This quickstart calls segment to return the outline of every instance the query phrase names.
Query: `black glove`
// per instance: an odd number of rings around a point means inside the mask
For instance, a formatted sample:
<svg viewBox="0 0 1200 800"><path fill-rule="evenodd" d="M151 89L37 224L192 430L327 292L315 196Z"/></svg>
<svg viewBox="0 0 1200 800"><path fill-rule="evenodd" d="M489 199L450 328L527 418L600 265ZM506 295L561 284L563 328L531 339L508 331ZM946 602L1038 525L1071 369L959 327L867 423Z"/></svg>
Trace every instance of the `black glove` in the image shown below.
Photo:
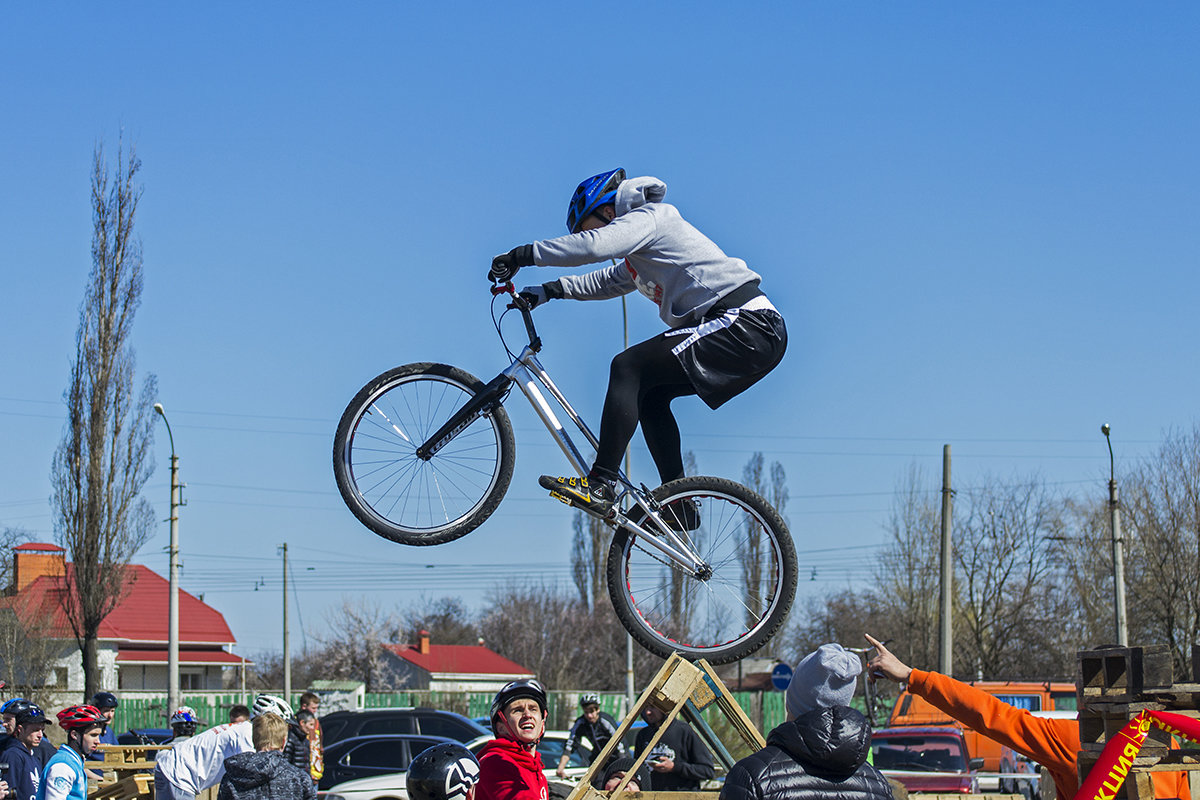
<svg viewBox="0 0 1200 800"><path fill-rule="evenodd" d="M556 280L536 286L523 287L517 294L528 303L531 309L551 299L563 299L564 293L560 281Z"/></svg>
<svg viewBox="0 0 1200 800"><path fill-rule="evenodd" d="M511 280L522 266L532 266L534 263L531 243L511 249L508 253L495 256L489 272L489 278L496 283L505 283Z"/></svg>

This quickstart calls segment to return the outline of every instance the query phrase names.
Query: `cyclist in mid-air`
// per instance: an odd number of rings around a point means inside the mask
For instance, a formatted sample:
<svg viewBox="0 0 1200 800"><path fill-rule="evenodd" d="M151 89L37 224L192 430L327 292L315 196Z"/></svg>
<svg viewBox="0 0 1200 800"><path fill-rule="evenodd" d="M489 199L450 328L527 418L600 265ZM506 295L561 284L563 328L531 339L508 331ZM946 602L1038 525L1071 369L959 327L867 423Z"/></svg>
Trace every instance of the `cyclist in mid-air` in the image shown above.
<svg viewBox="0 0 1200 800"><path fill-rule="evenodd" d="M597 300L618 297L636 289L658 305L660 317L670 329L617 355L612 362L608 389L602 413L597 456L586 478L541 476L539 483L559 499L604 517L612 510L620 460L639 423L663 483L685 476L679 429L669 405L675 398L696 394L714 410L755 383L780 363L787 345L783 318L759 288L760 276L739 259L728 257L718 246L685 221L674 206L663 202L667 185L655 177L626 178L623 168L590 177L577 186L566 217L570 235L519 246L494 258L489 275L496 282L507 282L524 266L575 267L611 259L620 263L519 290L532 307L551 299ZM687 506L664 518L672 526L691 531L699 525L695 506Z"/></svg>

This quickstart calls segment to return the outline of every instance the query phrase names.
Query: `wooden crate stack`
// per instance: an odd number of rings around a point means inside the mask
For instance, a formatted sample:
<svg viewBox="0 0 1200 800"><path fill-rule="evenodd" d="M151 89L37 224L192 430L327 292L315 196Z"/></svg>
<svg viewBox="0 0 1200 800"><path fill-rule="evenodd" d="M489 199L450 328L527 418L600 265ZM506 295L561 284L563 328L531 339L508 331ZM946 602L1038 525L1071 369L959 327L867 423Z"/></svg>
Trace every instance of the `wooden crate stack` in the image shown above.
<svg viewBox="0 0 1200 800"><path fill-rule="evenodd" d="M1193 669L1192 682L1174 682L1171 653L1167 645L1132 646L1078 652L1078 722L1082 749L1077 760L1081 782L1089 772L1107 743L1134 717L1143 710L1167 711L1200 720L1200 646L1194 646L1192 655ZM1173 771L1195 772L1189 781L1192 800L1200 800L1200 751L1190 742L1181 742L1182 749L1171 751L1169 734L1154 726L1115 800L1154 800L1151 773Z"/></svg>

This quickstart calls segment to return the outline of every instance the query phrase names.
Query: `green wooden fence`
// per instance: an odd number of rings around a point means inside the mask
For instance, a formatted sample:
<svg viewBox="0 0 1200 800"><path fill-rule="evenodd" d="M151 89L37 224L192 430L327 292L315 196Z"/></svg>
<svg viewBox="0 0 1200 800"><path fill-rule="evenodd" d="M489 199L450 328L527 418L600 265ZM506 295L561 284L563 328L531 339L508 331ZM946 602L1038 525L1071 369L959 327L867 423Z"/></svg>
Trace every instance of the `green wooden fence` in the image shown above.
<svg viewBox="0 0 1200 800"><path fill-rule="evenodd" d="M365 709L398 707L427 707L450 711L474 718L488 716L493 693L412 691L371 693L365 694L364 705ZM122 698L114 720L114 729L119 733L131 729L168 727L168 719L173 709L167 709L166 695L144 699ZM735 699L764 735L784 720L784 698L781 692L748 692L732 692ZM251 704L254 694L231 693L183 694L182 704L194 708L204 727L227 722L230 708L237 704ZM567 729L579 713L577 692L551 692L549 696L548 725L549 729ZM601 693L601 708L619 721L624 716L625 700L623 693ZM720 730L720 725L710 708L704 713L711 725ZM298 709L300 693L293 693L290 704Z"/></svg>

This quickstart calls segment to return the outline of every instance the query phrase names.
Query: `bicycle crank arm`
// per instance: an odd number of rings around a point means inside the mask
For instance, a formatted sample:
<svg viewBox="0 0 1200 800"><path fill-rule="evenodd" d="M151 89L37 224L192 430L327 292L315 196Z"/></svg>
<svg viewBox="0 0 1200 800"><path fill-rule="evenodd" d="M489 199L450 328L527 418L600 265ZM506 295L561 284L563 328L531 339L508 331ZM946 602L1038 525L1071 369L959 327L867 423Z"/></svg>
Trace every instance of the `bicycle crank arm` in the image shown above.
<svg viewBox="0 0 1200 800"><path fill-rule="evenodd" d="M702 579L712 574L710 566L692 554L689 550L671 531L668 535L672 541L665 541L663 535L652 533L622 514L617 514L612 523L615 527L623 527L631 531L641 538L642 542L658 550L669 559L676 564ZM656 520L660 526L667 527L660 520Z"/></svg>

